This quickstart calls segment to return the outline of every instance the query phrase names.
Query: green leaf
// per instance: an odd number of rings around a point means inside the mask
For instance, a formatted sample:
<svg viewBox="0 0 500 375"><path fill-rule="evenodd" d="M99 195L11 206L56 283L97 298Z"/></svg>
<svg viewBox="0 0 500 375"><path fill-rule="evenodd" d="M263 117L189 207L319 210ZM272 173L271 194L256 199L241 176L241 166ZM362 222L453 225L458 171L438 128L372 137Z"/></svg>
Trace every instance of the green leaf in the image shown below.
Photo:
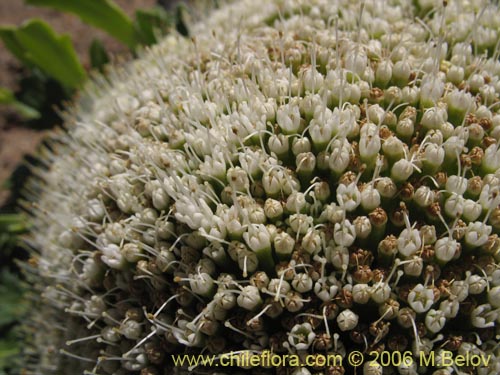
<svg viewBox="0 0 500 375"><path fill-rule="evenodd" d="M110 62L109 56L100 40L94 39L89 49L90 60L92 68L96 69L100 71L103 71L104 66Z"/></svg>
<svg viewBox="0 0 500 375"><path fill-rule="evenodd" d="M179 33L184 36L189 36L189 27L188 29L189 20L188 22L189 17L189 13L188 9L185 4L181 3L177 5L176 10L175 16L176 24L176 28Z"/></svg>
<svg viewBox="0 0 500 375"><path fill-rule="evenodd" d="M0 29L0 38L3 42L6 48L19 60L24 64L29 67L32 63L26 57L24 52L24 48L21 46L16 37L16 28L9 26L2 26Z"/></svg>
<svg viewBox="0 0 500 375"><path fill-rule="evenodd" d="M0 374L6 374L4 371L6 368L14 366L14 357L20 353L20 344L18 338L14 334L10 334L6 337L1 339L0 342Z"/></svg>
<svg viewBox="0 0 500 375"><path fill-rule="evenodd" d="M15 101L12 105L12 106L21 117L26 120L33 120L41 118L41 116L40 112L33 108L19 101Z"/></svg>
<svg viewBox="0 0 500 375"><path fill-rule="evenodd" d="M6 88L0 87L0 104L11 104L14 100L15 102L15 98L13 94L10 90Z"/></svg>
<svg viewBox="0 0 500 375"><path fill-rule="evenodd" d="M3 269L0 275L0 328L9 324L13 323L19 319L20 319L27 309L27 303L23 296L24 290L22 283L15 274Z"/></svg>
<svg viewBox="0 0 500 375"><path fill-rule="evenodd" d="M14 95L11 91L5 88L0 88L0 104L7 104L12 106L24 119L29 120L40 118L40 113L35 109L17 100Z"/></svg>
<svg viewBox="0 0 500 375"><path fill-rule="evenodd" d="M4 231L10 233L21 233L26 231L26 226L27 220L25 215L19 214L9 214L5 213L0 215L0 231Z"/></svg>
<svg viewBox="0 0 500 375"><path fill-rule="evenodd" d="M140 9L135 12L135 23L141 38L142 43L146 45L150 45L157 42L157 37L165 34L167 29L173 25L173 19L162 7L155 7L150 9Z"/></svg>
<svg viewBox="0 0 500 375"><path fill-rule="evenodd" d="M4 27L0 28L0 35L7 35L15 40L17 48L17 53L22 53L21 61L27 61L33 65L37 66L47 74L60 82L66 87L71 89L79 86L86 80L86 74L78 59L71 42L70 38L66 35L59 35L47 24L41 20L33 19L16 29L9 27Z"/></svg>
<svg viewBox="0 0 500 375"><path fill-rule="evenodd" d="M69 12L74 14L81 18L84 22L101 29L105 31L128 46L129 48L134 49L139 42L138 36L131 20L113 1L109 0L26 0L26 3L38 6L47 6L65 12Z"/></svg>

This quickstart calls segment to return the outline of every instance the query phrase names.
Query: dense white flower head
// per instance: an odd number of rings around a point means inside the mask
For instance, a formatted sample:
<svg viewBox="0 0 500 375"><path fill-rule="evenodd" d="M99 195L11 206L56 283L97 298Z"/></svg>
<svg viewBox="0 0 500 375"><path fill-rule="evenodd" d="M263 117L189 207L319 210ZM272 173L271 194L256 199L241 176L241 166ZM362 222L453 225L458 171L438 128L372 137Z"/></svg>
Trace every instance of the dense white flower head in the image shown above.
<svg viewBox="0 0 500 375"><path fill-rule="evenodd" d="M416 362L421 351L472 347L491 356L491 363L499 364L500 246L500 9L488 0L457 0L453 1L245 0L225 3L190 27L191 38L170 35L134 61L89 85L74 108L68 110L65 132L56 133L41 154L44 163L35 169L36 179L28 188L28 208L33 217L33 228L26 242L34 251L27 267L40 297L28 328L27 371L34 374L163 374L173 369L171 354L271 352L301 354L413 350ZM294 369L296 373L341 374L355 371L346 364L334 369ZM402 374L424 373L420 365L405 364L386 371ZM365 373L380 373L386 369L365 367ZM214 367L199 369L202 373L217 373ZM260 373L277 373L279 369L259 369Z"/></svg>

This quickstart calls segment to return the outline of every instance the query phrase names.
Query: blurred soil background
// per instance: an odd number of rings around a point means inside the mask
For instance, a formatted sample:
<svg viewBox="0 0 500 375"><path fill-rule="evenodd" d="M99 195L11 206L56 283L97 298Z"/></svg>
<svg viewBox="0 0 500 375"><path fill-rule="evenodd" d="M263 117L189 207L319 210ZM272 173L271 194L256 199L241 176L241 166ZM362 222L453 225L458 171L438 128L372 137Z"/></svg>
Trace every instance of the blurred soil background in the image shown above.
<svg viewBox="0 0 500 375"><path fill-rule="evenodd" d="M0 0L0 24L18 26L26 20L33 18L40 18L47 22L59 33L65 33L69 34L81 61L87 69L89 65L89 46L94 38L98 38L103 43L113 60L131 57L127 47L100 30L85 24L75 15L60 12L46 8L25 5L23 0ZM49 124L36 128L26 125L11 108L0 106L0 208L9 200L10 193L6 183L25 156L34 153L38 145L53 124ZM0 87L5 87L16 93L20 89L19 82L27 72L11 53L6 49L0 41ZM149 8L159 3L169 6L176 1L138 0L114 0L130 17L137 8ZM14 196L16 187L14 183Z"/></svg>

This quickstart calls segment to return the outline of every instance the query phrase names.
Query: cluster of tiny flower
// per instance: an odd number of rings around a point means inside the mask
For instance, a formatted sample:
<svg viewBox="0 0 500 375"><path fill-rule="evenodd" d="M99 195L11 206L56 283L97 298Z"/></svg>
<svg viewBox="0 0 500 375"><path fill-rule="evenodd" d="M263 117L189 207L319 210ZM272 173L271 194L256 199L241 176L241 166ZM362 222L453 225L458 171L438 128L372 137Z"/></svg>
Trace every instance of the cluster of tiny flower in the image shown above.
<svg viewBox="0 0 500 375"><path fill-rule="evenodd" d="M492 357L487 368L424 368L417 361L392 368L364 366L364 375L477 373L483 375L500 373L500 72L499 49L500 10L487 0L405 1L249 0L227 5L192 27L192 40L171 36L126 68L117 68L109 80L96 81L68 116L68 132L56 133L42 154L43 166L34 170L39 179L28 188L34 227L27 242L35 251L26 267L42 297L26 329L33 345L26 348L28 373L62 373L159 375L171 370L171 353L215 353L271 350L276 353L345 355L351 351L411 351L415 358L435 350L481 353ZM342 375L353 370L345 363L324 368L250 369L255 373ZM179 372L216 372L216 368L175 369Z"/></svg>

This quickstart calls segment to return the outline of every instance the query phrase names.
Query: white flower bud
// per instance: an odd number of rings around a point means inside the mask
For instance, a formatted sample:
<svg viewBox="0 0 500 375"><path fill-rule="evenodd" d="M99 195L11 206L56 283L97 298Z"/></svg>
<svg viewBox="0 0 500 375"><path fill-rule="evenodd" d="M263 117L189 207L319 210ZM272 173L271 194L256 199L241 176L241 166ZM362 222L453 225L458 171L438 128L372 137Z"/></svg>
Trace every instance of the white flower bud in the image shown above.
<svg viewBox="0 0 500 375"><path fill-rule="evenodd" d="M315 68L309 67L303 70L302 80L305 90L313 93L318 91L323 85L324 78Z"/></svg>
<svg viewBox="0 0 500 375"><path fill-rule="evenodd" d="M263 163L263 155L262 150L256 150L254 151L250 150L246 150L245 152L239 153L239 161L241 168L245 170L250 177L257 178L262 173L261 166L262 161Z"/></svg>
<svg viewBox="0 0 500 375"><path fill-rule="evenodd" d="M307 215L303 214L294 214L290 216L289 221L290 227L294 232L298 233L303 234L307 233L307 230L312 226L313 222L313 218Z"/></svg>
<svg viewBox="0 0 500 375"><path fill-rule="evenodd" d="M239 268L243 271L244 276L248 274L256 271L259 264L259 261L256 253L245 249L240 251L236 256L236 260L238 263Z"/></svg>
<svg viewBox="0 0 500 375"><path fill-rule="evenodd" d="M381 147L381 143L380 138L378 134L378 129L376 132L372 134L365 135L361 135L359 143L359 152L362 160L368 161L376 157Z"/></svg>
<svg viewBox="0 0 500 375"><path fill-rule="evenodd" d="M362 239L366 239L370 235L372 228L369 218L365 216L359 216L354 219L353 223L355 228L356 234L356 238Z"/></svg>
<svg viewBox="0 0 500 375"><path fill-rule="evenodd" d="M433 169L441 166L444 160L445 156L445 152L444 148L438 145L430 143L425 146L424 153L424 164L430 165Z"/></svg>
<svg viewBox="0 0 500 375"><path fill-rule="evenodd" d="M458 313L460 306L459 301L456 299L447 299L445 300L444 300L440 303L439 310L443 312L444 316L448 319L452 319L456 317Z"/></svg>
<svg viewBox="0 0 500 375"><path fill-rule="evenodd" d="M249 181L248 177L247 172L240 167L236 167L234 168L229 168L227 171L226 178L229 184L234 191L241 192L246 192L249 187Z"/></svg>
<svg viewBox="0 0 500 375"><path fill-rule="evenodd" d="M301 324L296 324L290 331L288 335L288 342L295 348L300 351L303 350L307 350L312 343L316 336L312 327L309 323L303 323Z"/></svg>
<svg viewBox="0 0 500 375"><path fill-rule="evenodd" d="M313 288L313 281L309 275L305 273L299 273L294 276L294 277L291 283L292 287L298 292L301 293L305 293L309 291Z"/></svg>
<svg viewBox="0 0 500 375"><path fill-rule="evenodd" d="M321 237L318 231L317 230L309 229L302 239L302 246L305 251L310 254L316 254L321 250L322 240L321 242Z"/></svg>
<svg viewBox="0 0 500 375"><path fill-rule="evenodd" d="M465 243L472 247L478 247L484 245L487 241L490 234L492 230L491 226L485 224L481 222L472 222L468 224L465 234Z"/></svg>
<svg viewBox="0 0 500 375"><path fill-rule="evenodd" d="M215 286L214 282L212 278L208 273L200 272L195 274L189 275L189 279L190 289L196 294L206 297L211 297L215 291Z"/></svg>
<svg viewBox="0 0 500 375"><path fill-rule="evenodd" d="M371 297L374 302L378 304L381 304L390 298L391 290L390 286L386 283L380 282L376 284L371 288Z"/></svg>
<svg viewBox="0 0 500 375"><path fill-rule="evenodd" d="M417 284L410 292L408 295L408 303L411 307L416 313L422 313L428 311L434 303L434 293L432 288L428 288L421 284Z"/></svg>
<svg viewBox="0 0 500 375"><path fill-rule="evenodd" d="M460 195L455 194L453 193L445 202L444 206L444 210L446 214L450 217L454 218L459 217L462 215L464 208L464 198Z"/></svg>
<svg viewBox="0 0 500 375"><path fill-rule="evenodd" d="M437 240L434 246L435 251L435 255L438 260L445 263L453 259L459 249L459 245L457 241L448 237L444 237Z"/></svg>
<svg viewBox="0 0 500 375"><path fill-rule="evenodd" d="M236 304L236 297L231 291L227 290L221 290L216 293L213 298L214 302L220 307L225 310L229 310L233 308Z"/></svg>
<svg viewBox="0 0 500 375"><path fill-rule="evenodd" d="M110 244L105 246L101 249L102 253L101 260L111 268L118 269L123 269L127 263L125 258L120 251L120 247L115 244Z"/></svg>
<svg viewBox="0 0 500 375"><path fill-rule="evenodd" d="M416 105L418 102L420 95L420 89L416 86L404 86L401 91L402 95L401 102L405 102L410 104L411 105Z"/></svg>
<svg viewBox="0 0 500 375"><path fill-rule="evenodd" d="M465 145L465 141L457 136L453 135L452 135L443 143L443 147L445 152L445 156L451 160L455 160L457 156L458 155L459 155L463 152Z"/></svg>
<svg viewBox="0 0 500 375"><path fill-rule="evenodd" d="M397 366L397 370L400 375L418 375L417 368L417 361L415 361L411 358L405 359L405 357L403 357L403 359L402 363ZM434 374L432 375L436 375L438 374Z"/></svg>
<svg viewBox="0 0 500 375"><path fill-rule="evenodd" d="M361 194L358 189L354 182L347 185L347 186L343 184L339 184L337 188L336 195L339 206L340 206L348 212L354 211L358 207L361 202Z"/></svg>
<svg viewBox="0 0 500 375"><path fill-rule="evenodd" d="M413 199L420 207L427 207L431 205L434 201L435 197L434 192L428 187L424 185L422 185L414 192Z"/></svg>
<svg viewBox="0 0 500 375"><path fill-rule="evenodd" d="M414 166L411 162L405 159L401 159L394 163L394 164L391 169L391 177L394 181L398 182L402 182L407 180L411 176L413 172Z"/></svg>
<svg viewBox="0 0 500 375"><path fill-rule="evenodd" d="M270 235L265 225L259 224L251 224L248 228L248 232L243 233L243 238L250 249L256 252L263 250L269 249L271 248Z"/></svg>
<svg viewBox="0 0 500 375"><path fill-rule="evenodd" d="M477 93L481 87L483 87L485 83L484 81L484 77L482 75L478 74L473 74L469 77L468 82L469 86L472 92L473 92Z"/></svg>
<svg viewBox="0 0 500 375"><path fill-rule="evenodd" d="M270 293L273 294L281 296L285 296L290 290L291 292L291 286L288 282L288 281L282 279L274 278L275 279L271 279L269 283L267 288Z"/></svg>
<svg viewBox="0 0 500 375"><path fill-rule="evenodd" d="M133 243L125 243L121 249L121 252L123 256L127 261L132 263L136 263L144 257L142 253L143 252L142 250L137 244Z"/></svg>
<svg viewBox="0 0 500 375"><path fill-rule="evenodd" d="M404 60L401 60L396 62L392 70L393 76L393 78L398 85L398 86L403 87L407 85L411 71L411 67L408 61Z"/></svg>
<svg viewBox="0 0 500 375"><path fill-rule="evenodd" d="M397 187L394 182L393 180L388 177L381 177L375 184L375 186L378 191L383 198L386 198L390 199L394 197L396 195L397 191Z"/></svg>
<svg viewBox="0 0 500 375"><path fill-rule="evenodd" d="M320 278L314 285L314 292L316 296L320 299L325 302L332 300L334 298L338 291L338 286L334 284L330 285L326 280L321 280Z"/></svg>
<svg viewBox="0 0 500 375"><path fill-rule="evenodd" d="M296 172L300 174L301 173L309 173L314 171L316 164L316 159L315 155L311 152L304 152L306 153L301 153L297 154L296 159Z"/></svg>
<svg viewBox="0 0 500 375"><path fill-rule="evenodd" d="M170 203L170 198L166 192L161 188L160 188L153 190L152 197L152 203L155 208L160 211L168 208Z"/></svg>
<svg viewBox="0 0 500 375"><path fill-rule="evenodd" d="M430 107L436 104L442 96L444 90L444 86L443 82L437 79L437 77L430 75L424 75L420 88L420 98L422 103L424 107Z"/></svg>
<svg viewBox="0 0 500 375"><path fill-rule="evenodd" d="M330 188L328 183L323 181L324 182L320 182L314 184L314 192L309 194L312 195L313 193L315 198L322 202L326 202L330 196L331 193Z"/></svg>
<svg viewBox="0 0 500 375"><path fill-rule="evenodd" d="M459 66L454 65L449 68L447 72L447 76L446 76L448 81L456 85L458 85L463 81L464 77L464 69L460 66Z"/></svg>
<svg viewBox="0 0 500 375"><path fill-rule="evenodd" d="M119 222L115 222L113 223L109 223L105 229L105 233L106 239L112 243L117 244L119 244L125 236L125 230L122 224L118 223Z"/></svg>
<svg viewBox="0 0 500 375"><path fill-rule="evenodd" d="M466 221L470 222L474 221L478 219L482 212L482 208L480 204L470 199L466 199L463 204L463 217Z"/></svg>
<svg viewBox="0 0 500 375"><path fill-rule="evenodd" d="M430 332L435 333L439 332L440 331L444 328L446 321L445 313L443 311L439 310L432 309L427 312L425 319L425 323L426 327Z"/></svg>
<svg viewBox="0 0 500 375"><path fill-rule="evenodd" d="M305 195L301 192L291 192L293 193L288 196L285 207L288 211L292 213L299 213L303 211L307 204Z"/></svg>
<svg viewBox="0 0 500 375"><path fill-rule="evenodd" d="M274 220L278 219L282 216L283 212L283 208L282 204L278 201L271 198L269 198L265 201L264 206L264 212L267 218L271 219L269 220Z"/></svg>
<svg viewBox="0 0 500 375"><path fill-rule="evenodd" d="M420 249L421 245L421 240L419 231L416 229L411 229L405 228L400 234L397 241L398 251L405 257L409 257L413 255Z"/></svg>
<svg viewBox="0 0 500 375"><path fill-rule="evenodd" d="M140 324L134 320L128 320L124 322L123 322L121 326L120 327L120 332L127 338L131 340L138 340L141 336L142 332L142 328Z"/></svg>
<svg viewBox="0 0 500 375"><path fill-rule="evenodd" d="M102 220L105 214L105 210L102 203L99 199L92 199L88 201L87 202L87 211L88 219L93 222L98 222Z"/></svg>
<svg viewBox="0 0 500 375"><path fill-rule="evenodd" d="M324 206L323 211L321 214L320 218L321 218L323 222L328 221L332 223L339 223L343 220L345 215L345 211L340 207L334 203L331 203L331 204Z"/></svg>
<svg viewBox="0 0 500 375"><path fill-rule="evenodd" d="M405 150L404 143L398 138L394 136L389 136L384 142L382 146L382 150L383 150L385 156L389 157L395 160L402 158L404 155Z"/></svg>
<svg viewBox="0 0 500 375"><path fill-rule="evenodd" d="M484 101L484 103L490 104L494 102L498 97L497 90L497 88L492 85L489 85L485 84L485 85L479 88L479 93Z"/></svg>
<svg viewBox="0 0 500 375"><path fill-rule="evenodd" d="M371 185L365 185L361 193L361 205L364 210L370 212L376 208L380 206L381 200L380 194L377 189L376 189Z"/></svg>
<svg viewBox="0 0 500 375"><path fill-rule="evenodd" d="M334 226L334 232L333 237L336 244L343 247L348 247L353 244L356 237L356 231L354 225L349 222L349 220L345 220L341 223L336 223Z"/></svg>
<svg viewBox="0 0 500 375"><path fill-rule="evenodd" d="M291 373L291 375L311 375L311 373L307 368L303 367L301 368L295 368Z"/></svg>
<svg viewBox="0 0 500 375"><path fill-rule="evenodd" d="M297 105L287 104L285 106L279 107L277 111L276 118L277 123L285 135L289 135L298 133L300 128L301 122L301 118L299 108Z"/></svg>
<svg viewBox="0 0 500 375"><path fill-rule="evenodd" d="M450 288L450 294L454 296L458 302L462 302L467 298L469 293L468 290L468 283L464 281L454 281Z"/></svg>
<svg viewBox="0 0 500 375"><path fill-rule="evenodd" d="M335 268L340 270L347 266L349 262L349 252L347 248L348 247L340 246L335 246L331 251L330 257L330 261Z"/></svg>
<svg viewBox="0 0 500 375"><path fill-rule="evenodd" d="M344 332L347 331L354 329L357 326L359 317L352 311L348 309L346 309L339 313L336 320L340 330Z"/></svg>
<svg viewBox="0 0 500 375"><path fill-rule="evenodd" d="M351 146L347 140L335 140L332 144L332 152L329 157L328 161L329 163L329 168L334 172L340 175L342 173L346 170L349 164L350 160Z"/></svg>
<svg viewBox="0 0 500 375"><path fill-rule="evenodd" d="M408 139L409 138L413 135L414 131L414 123L410 118L406 118L401 120L397 123L396 130L397 135L398 135L404 139Z"/></svg>
<svg viewBox="0 0 500 375"><path fill-rule="evenodd" d="M488 291L488 300L490 304L493 308L500 308L500 286L495 286Z"/></svg>
<svg viewBox="0 0 500 375"><path fill-rule="evenodd" d="M423 265L423 261L421 257L415 255L412 259L410 259L407 264L406 262L403 267L405 275L417 277L422 273L424 264Z"/></svg>
<svg viewBox="0 0 500 375"><path fill-rule="evenodd" d="M450 120L462 121L465 114L471 111L474 106L474 99L471 94L463 91L455 90L448 94L447 94L445 98L448 105L448 111L450 115Z"/></svg>
<svg viewBox="0 0 500 375"><path fill-rule="evenodd" d="M274 239L274 246L275 250L278 255L279 256L288 257L292 252L295 246L295 242L294 238L289 235L288 233L284 232L279 232L281 233L277 233Z"/></svg>
<svg viewBox="0 0 500 375"><path fill-rule="evenodd" d="M470 275L467 279L467 281L469 285L469 293L473 295L481 294L486 288L488 284L486 280L482 276L478 275Z"/></svg>
<svg viewBox="0 0 500 375"><path fill-rule="evenodd" d="M250 311L254 311L259 308L262 304L262 300L260 296L259 291L257 287L250 285L246 285L248 286L243 287L241 291L237 298L237 302L238 306Z"/></svg>
<svg viewBox="0 0 500 375"><path fill-rule="evenodd" d="M367 304L371 296L371 287L367 284L355 284L353 287L352 291L353 301L356 303L361 304Z"/></svg>
<svg viewBox="0 0 500 375"><path fill-rule="evenodd" d="M383 373L383 367L378 362L374 360L366 361L363 365L363 375L382 375Z"/></svg>
<svg viewBox="0 0 500 375"><path fill-rule="evenodd" d="M446 182L445 189L446 187L447 192L462 195L464 194L467 188L467 184L468 180L465 178L456 175L452 175L450 176L449 176Z"/></svg>
<svg viewBox="0 0 500 375"><path fill-rule="evenodd" d="M500 167L500 149L497 144L493 144L486 148L482 162L482 167L486 173L495 173Z"/></svg>
<svg viewBox="0 0 500 375"><path fill-rule="evenodd" d="M388 84L392 77L392 69L393 63L389 60L384 60L380 62L379 62L376 69L375 74L375 79L378 86L384 87Z"/></svg>
<svg viewBox="0 0 500 375"><path fill-rule="evenodd" d="M439 106L434 106L436 107L431 107L426 109L422 117L421 124L427 129L439 129L441 125L447 121L447 113L445 109Z"/></svg>
<svg viewBox="0 0 500 375"><path fill-rule="evenodd" d="M494 310L490 304L484 304L476 307L471 313L471 322L474 327L478 328L482 328L495 327L495 323L497 320L499 315L498 310Z"/></svg>

